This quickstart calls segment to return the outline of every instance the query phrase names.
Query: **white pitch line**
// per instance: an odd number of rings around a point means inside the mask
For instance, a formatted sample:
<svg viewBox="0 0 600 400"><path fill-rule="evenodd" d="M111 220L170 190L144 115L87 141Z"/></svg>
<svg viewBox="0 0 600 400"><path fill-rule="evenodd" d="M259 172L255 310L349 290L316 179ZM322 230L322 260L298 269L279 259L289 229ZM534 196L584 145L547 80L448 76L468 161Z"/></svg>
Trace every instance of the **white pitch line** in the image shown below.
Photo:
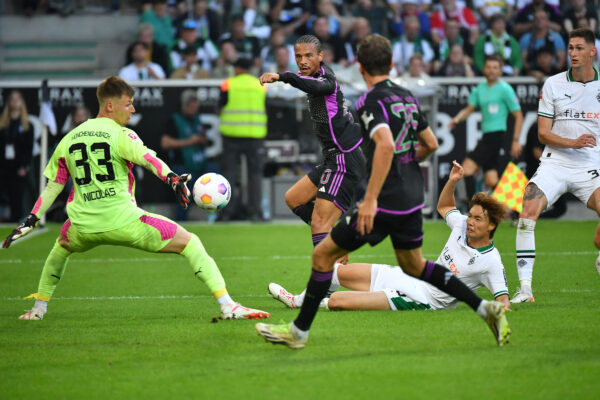
<svg viewBox="0 0 600 400"><path fill-rule="evenodd" d="M182 258L174 256L165 257L165 256L146 257L96 258L83 258L76 255L69 263L97 263L124 262L133 263L131 262L145 263L149 262L162 263L169 261L175 262L184 260ZM310 260L310 255L295 256L273 255L267 255L265 256L234 256L216 257L217 260L230 261L240 261L275 260ZM585 255L597 255L598 251L565 251L563 252L537 252L536 256L562 256ZM352 254L351 259L367 260L372 259L391 258L393 261L393 253L387 254ZM10 259L0 260L0 265L5 264L19 264L44 263L45 259L16 259ZM437 258L438 254L429 253L425 253L424 256L431 259ZM504 257L508 257L515 256L515 253L500 253Z"/></svg>
<svg viewBox="0 0 600 400"><path fill-rule="evenodd" d="M213 298L213 295L159 295L157 296L91 296L87 297L83 296L67 297L53 297L51 301L109 301L132 300L170 300L193 299ZM550 294L561 293L593 293L598 291L591 289L560 289L556 291L548 290L536 290L536 293ZM271 297L269 294L236 294L235 298L248 298ZM5 297L0 299L0 301L20 301L25 299L22 297Z"/></svg>

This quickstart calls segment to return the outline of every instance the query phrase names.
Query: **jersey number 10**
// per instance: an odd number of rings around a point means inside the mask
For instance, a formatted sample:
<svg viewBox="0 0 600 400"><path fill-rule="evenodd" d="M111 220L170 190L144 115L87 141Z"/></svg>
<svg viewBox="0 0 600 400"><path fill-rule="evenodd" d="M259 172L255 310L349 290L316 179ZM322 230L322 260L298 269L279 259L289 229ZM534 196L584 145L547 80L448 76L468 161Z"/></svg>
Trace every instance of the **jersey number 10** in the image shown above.
<svg viewBox="0 0 600 400"><path fill-rule="evenodd" d="M92 153L103 151L104 158L97 159L98 165L106 168L106 174L96 174L95 177L99 182L111 181L115 179L115 175L113 166L111 162L110 146L109 143L103 142L96 142L91 145L90 149ZM75 182L80 186L89 184L92 180L91 175L91 169L88 160L88 155L85 143L75 143L69 147L69 153L72 154L79 150L81 154L81 158L75 160L75 166L78 168L83 168L84 176L82 177L74 177Z"/></svg>

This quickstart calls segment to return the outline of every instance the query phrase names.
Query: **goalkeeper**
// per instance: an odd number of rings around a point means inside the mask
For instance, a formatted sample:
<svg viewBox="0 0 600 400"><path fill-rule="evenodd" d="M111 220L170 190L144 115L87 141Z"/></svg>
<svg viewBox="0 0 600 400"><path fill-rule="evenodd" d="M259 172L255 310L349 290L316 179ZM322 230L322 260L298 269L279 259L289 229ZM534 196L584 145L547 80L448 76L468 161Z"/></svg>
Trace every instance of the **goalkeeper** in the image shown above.
<svg viewBox="0 0 600 400"><path fill-rule="evenodd" d="M113 76L102 81L97 90L99 105L98 116L85 122L70 132L61 140L44 172L49 181L26 221L17 227L3 242L3 247L8 248L14 240L21 238L31 231L62 190L69 176L73 179L73 188L68 198L67 209L68 218L44 265L37 292L27 297L36 299L32 309L18 318L25 320L43 320L49 302L59 281L64 274L69 257L74 252L84 252L99 245L121 245L151 252L174 253L183 255L191 265L196 277L206 284L220 306L222 319L252 319L270 317L267 312L244 307L233 301L227 291L224 280L214 260L208 255L198 237L167 218L146 212L137 206L134 194L135 182L132 169L135 164L145 167L172 188L182 208L188 208L190 193L185 183L192 178L189 174L175 175L164 162L155 156L155 152L147 148L135 132L125 127L135 110L133 106L134 89L120 78Z"/></svg>

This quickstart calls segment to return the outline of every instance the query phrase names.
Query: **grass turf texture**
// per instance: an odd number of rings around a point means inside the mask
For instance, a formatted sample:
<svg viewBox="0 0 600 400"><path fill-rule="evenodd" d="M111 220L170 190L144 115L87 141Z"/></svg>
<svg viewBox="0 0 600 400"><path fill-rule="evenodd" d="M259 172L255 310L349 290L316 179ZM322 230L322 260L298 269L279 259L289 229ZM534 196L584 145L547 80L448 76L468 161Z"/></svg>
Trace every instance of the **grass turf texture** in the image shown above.
<svg viewBox="0 0 600 400"><path fill-rule="evenodd" d="M540 221L536 227L537 255L534 284L536 303L516 305L508 317L513 330L510 345L498 349L486 325L465 304L449 311L375 312L319 312L307 347L299 352L268 344L255 334L254 321L209 321L220 312L206 288L193 275L183 256L157 255L125 248L103 246L72 257L44 321L18 321L16 317L33 304L19 299L35 291L42 264L61 227L50 224L49 231L0 251L0 399L107 399L172 399L321 398L354 398L533 399L596 398L600 392L600 343L597 336L600 325L600 279L593 265L597 254L591 240L597 222ZM305 225L192 225L187 228L197 233L222 270L232 296L242 304L271 311L270 322L290 321L298 314L268 297L267 286L272 280L297 293L305 286L309 275L310 233ZM515 228L505 224L496 233L495 243L502 253L511 295L518 283L514 258ZM424 254L435 260L450 231L442 222L426 223ZM388 240L374 248L366 247L351 255L351 262L395 263ZM5 237L11 229L1 228L0 237ZM488 300L491 296L484 288L479 292Z"/></svg>

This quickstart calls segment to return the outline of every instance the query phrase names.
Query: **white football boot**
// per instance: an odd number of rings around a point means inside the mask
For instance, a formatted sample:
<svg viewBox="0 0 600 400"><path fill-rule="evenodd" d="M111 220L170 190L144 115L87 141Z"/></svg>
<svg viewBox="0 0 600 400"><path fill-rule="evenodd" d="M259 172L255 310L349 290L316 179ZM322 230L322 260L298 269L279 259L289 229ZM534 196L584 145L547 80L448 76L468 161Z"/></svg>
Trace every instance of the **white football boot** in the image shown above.
<svg viewBox="0 0 600 400"><path fill-rule="evenodd" d="M517 288L516 292L514 296L510 301L512 303L518 303L533 302L535 301L534 296L533 296L531 287L527 288L528 287L520 287L522 288Z"/></svg>
<svg viewBox="0 0 600 400"><path fill-rule="evenodd" d="M269 293L271 294L273 298L280 301L284 304L289 308L297 308L302 306L296 303L296 296L290 293L284 288L280 285L276 283L270 283L268 286Z"/></svg>
<svg viewBox="0 0 600 400"><path fill-rule="evenodd" d="M261 310L249 308L245 307L238 303L229 304L221 305L221 319L261 319L270 317L269 313Z"/></svg>
<svg viewBox="0 0 600 400"><path fill-rule="evenodd" d="M44 316L45 312L43 310L34 308L34 309L29 310L25 310L28 311L24 314L19 316L19 320L42 320Z"/></svg>

